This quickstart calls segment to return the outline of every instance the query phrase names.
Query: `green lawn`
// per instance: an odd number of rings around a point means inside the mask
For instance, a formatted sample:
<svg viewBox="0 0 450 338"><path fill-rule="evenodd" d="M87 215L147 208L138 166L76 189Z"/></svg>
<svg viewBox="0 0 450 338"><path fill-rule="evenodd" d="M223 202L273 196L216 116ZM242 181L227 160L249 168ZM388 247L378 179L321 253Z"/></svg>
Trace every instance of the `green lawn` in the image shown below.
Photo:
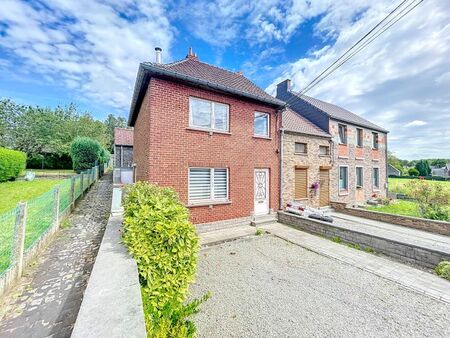
<svg viewBox="0 0 450 338"><path fill-rule="evenodd" d="M408 195L409 190L406 184L414 179L389 178L388 180L389 186L389 192L396 193L398 193ZM448 189L450 189L450 181L436 181L426 180L425 182L429 184L437 185L441 185L447 188Z"/></svg>
<svg viewBox="0 0 450 338"><path fill-rule="evenodd" d="M59 184L63 181L59 179L36 179L30 182L26 181L16 181L6 182L0 183L0 214L5 211L14 208L18 202L23 201L27 201L44 193L48 191L53 187L58 184Z"/></svg>
<svg viewBox="0 0 450 338"><path fill-rule="evenodd" d="M403 200L398 200L389 205L371 206L365 207L369 210L389 213L407 216L420 217L417 206L417 203L415 202Z"/></svg>

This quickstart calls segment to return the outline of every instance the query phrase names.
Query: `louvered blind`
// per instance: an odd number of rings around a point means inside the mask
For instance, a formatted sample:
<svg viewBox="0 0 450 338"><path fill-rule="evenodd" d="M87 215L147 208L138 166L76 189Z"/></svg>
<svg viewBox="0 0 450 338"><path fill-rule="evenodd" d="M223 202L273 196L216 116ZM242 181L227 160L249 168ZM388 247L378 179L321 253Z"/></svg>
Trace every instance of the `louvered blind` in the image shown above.
<svg viewBox="0 0 450 338"><path fill-rule="evenodd" d="M223 199L227 198L227 169L214 169L214 199Z"/></svg>
<svg viewBox="0 0 450 338"><path fill-rule="evenodd" d="M208 168L190 168L189 171L189 200L206 200L211 198L211 170Z"/></svg>
<svg viewBox="0 0 450 338"><path fill-rule="evenodd" d="M296 168L295 171L295 199L303 199L308 197L307 192L307 169L301 168Z"/></svg>

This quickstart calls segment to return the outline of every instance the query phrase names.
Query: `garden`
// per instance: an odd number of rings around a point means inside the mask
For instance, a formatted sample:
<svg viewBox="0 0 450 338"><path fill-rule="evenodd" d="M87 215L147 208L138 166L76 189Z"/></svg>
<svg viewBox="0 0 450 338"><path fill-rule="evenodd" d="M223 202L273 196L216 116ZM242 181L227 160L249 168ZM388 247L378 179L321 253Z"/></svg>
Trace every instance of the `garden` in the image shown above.
<svg viewBox="0 0 450 338"><path fill-rule="evenodd" d="M401 195L404 199L391 200L387 199L382 201L380 205L372 206L368 206L367 209L370 210L383 212L407 216L419 217L436 220L450 221L450 181L438 181L415 179L389 178L389 192Z"/></svg>

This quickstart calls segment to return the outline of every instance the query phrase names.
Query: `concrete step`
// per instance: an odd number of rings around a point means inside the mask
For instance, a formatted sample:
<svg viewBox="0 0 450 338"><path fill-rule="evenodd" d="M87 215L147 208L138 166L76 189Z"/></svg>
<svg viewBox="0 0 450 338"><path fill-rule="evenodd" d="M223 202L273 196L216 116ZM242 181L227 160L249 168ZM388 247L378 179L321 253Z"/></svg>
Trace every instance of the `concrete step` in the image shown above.
<svg viewBox="0 0 450 338"><path fill-rule="evenodd" d="M211 231L205 232L199 234L200 239L200 243L202 247L220 244L229 241L235 240L244 237L255 235L256 231L255 228L248 225L240 226Z"/></svg>
<svg viewBox="0 0 450 338"><path fill-rule="evenodd" d="M259 226L275 222L277 222L277 214L275 213L271 213L273 214L261 215L255 216L251 222L250 225L255 226Z"/></svg>

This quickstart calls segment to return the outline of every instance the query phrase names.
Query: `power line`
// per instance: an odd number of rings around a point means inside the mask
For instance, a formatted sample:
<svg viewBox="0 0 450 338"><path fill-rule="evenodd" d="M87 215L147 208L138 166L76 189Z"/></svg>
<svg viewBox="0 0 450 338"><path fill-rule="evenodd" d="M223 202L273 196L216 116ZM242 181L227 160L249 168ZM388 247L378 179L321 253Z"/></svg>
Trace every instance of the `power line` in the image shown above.
<svg viewBox="0 0 450 338"><path fill-rule="evenodd" d="M314 79L300 92L286 102L286 106L297 97L302 95L310 90L353 57L353 56L357 54L402 18L418 6L418 5L425 0L421 0L414 4L414 0L410 3L398 13L395 13L409 0L404 0L396 7L384 18L369 31L328 67L323 71ZM370 36L374 31L375 35ZM367 37L369 41L364 41Z"/></svg>

